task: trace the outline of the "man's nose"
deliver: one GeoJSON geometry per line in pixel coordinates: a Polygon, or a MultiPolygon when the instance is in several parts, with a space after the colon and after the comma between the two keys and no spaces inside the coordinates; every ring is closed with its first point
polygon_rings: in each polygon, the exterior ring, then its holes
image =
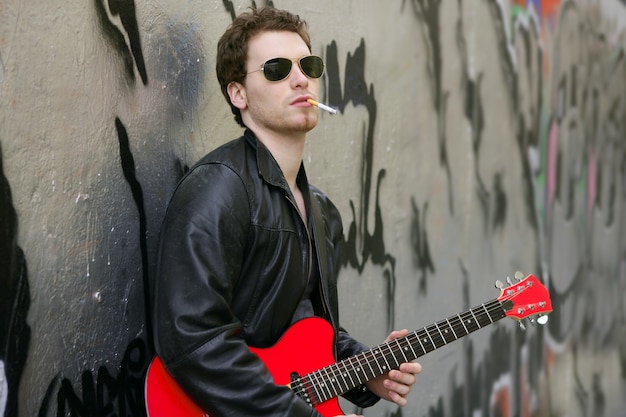
{"type": "Polygon", "coordinates": [[[290,80],[294,87],[299,86],[308,86],[309,79],[302,71],[300,67],[297,62],[294,62],[292,70],[290,76],[290,80]]]}

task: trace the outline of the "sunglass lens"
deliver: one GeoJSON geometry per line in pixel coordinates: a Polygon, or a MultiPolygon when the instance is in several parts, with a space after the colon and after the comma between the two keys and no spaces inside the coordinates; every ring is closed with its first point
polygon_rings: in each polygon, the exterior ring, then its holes
{"type": "Polygon", "coordinates": [[[283,58],[276,58],[266,61],[263,67],[264,74],[267,80],[272,81],[278,81],[283,79],[287,77],[291,70],[292,63],[289,59],[283,58]]]}
{"type": "Polygon", "coordinates": [[[319,78],[323,75],[324,69],[324,65],[323,61],[320,57],[316,56],[305,56],[300,61],[300,66],[302,70],[308,77],[313,78],[319,78]]]}

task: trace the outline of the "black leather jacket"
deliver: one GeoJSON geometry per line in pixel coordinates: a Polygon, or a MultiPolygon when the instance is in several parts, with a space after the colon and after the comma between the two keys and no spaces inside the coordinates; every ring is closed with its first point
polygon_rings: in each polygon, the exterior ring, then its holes
{"type": "MultiPolygon", "coordinates": [[[[278,165],[268,150],[248,129],[242,137],[224,145],[204,157],[180,181],[169,204],[161,232],[157,273],[154,289],[155,350],[171,374],[194,401],[213,417],[312,416],[319,415],[288,388],[275,385],[265,366],[246,346],[267,347],[274,345],[288,327],[311,274],[314,244],[318,254],[319,288],[311,297],[316,314],[327,319],[335,330],[335,355],[339,360],[368,349],[348,335],[338,324],[337,274],[340,266],[339,250],[342,234],[341,218],[336,208],[324,194],[308,184],[303,166],[298,176],[298,185],[303,192],[309,219],[307,226],[303,222],[294,199],[278,165]]],[[[362,407],[371,405],[379,399],[361,386],[344,396],[362,407]]]]}

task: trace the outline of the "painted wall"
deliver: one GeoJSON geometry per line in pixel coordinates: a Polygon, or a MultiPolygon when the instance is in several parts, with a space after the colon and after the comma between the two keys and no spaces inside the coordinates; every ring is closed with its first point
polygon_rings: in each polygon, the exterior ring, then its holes
{"type": "MultiPolygon", "coordinates": [[[[546,327],[529,326],[525,332],[508,318],[419,359],[425,369],[404,409],[381,404],[366,412],[368,416],[626,416],[626,243],[624,239],[626,212],[626,2],[622,0],[392,0],[319,0],[312,2],[277,0],[267,3],[299,13],[310,23],[314,51],[328,62],[322,97],[340,110],[336,117],[325,113],[310,138],[304,159],[311,181],[328,193],[344,215],[346,259],[340,282],[343,324],[366,344],[379,344],[391,328],[418,329],[499,296],[492,283],[520,271],[537,275],[550,289],[554,310],[546,327]]],[[[232,19],[255,2],[222,0],[108,0],[49,2],[3,0],[0,11],[0,416],[142,416],[143,375],[152,355],[149,295],[160,222],[177,178],[205,152],[240,134],[214,78],[216,41],[232,19]]]]}

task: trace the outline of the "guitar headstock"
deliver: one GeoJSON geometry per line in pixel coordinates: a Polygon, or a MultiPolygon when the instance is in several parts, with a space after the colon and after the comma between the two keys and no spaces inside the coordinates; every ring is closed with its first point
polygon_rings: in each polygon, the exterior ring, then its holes
{"type": "Polygon", "coordinates": [[[498,300],[504,309],[507,316],[515,319],[520,320],[530,317],[539,316],[538,323],[543,324],[548,321],[546,314],[552,312],[552,307],[549,292],[545,286],[540,282],[538,278],[531,274],[522,279],[523,275],[518,272],[515,279],[519,282],[513,283],[508,279],[507,280],[510,286],[503,288],[502,282],[495,285],[502,290],[498,300]]]}

